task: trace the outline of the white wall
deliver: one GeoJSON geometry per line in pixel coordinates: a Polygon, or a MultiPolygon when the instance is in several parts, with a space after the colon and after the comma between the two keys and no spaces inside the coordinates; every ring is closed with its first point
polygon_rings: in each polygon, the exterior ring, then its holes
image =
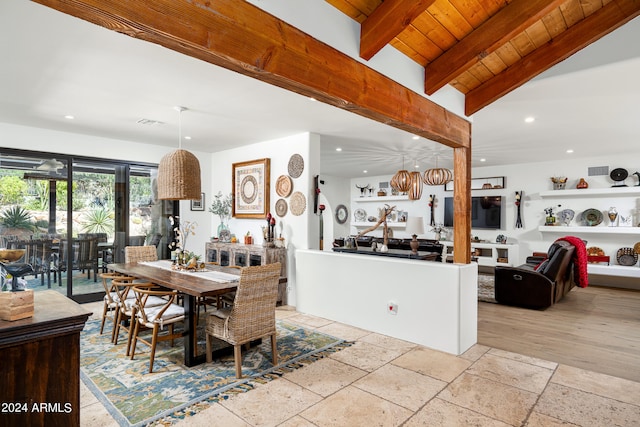
{"type": "MultiPolygon", "coordinates": [[[[221,191],[225,194],[232,192],[232,164],[236,163],[265,158],[270,158],[271,181],[270,210],[276,218],[276,234],[283,236],[288,252],[288,303],[295,306],[296,293],[295,262],[294,254],[296,249],[318,248],[318,234],[317,219],[313,212],[313,198],[314,190],[313,177],[318,174],[320,163],[320,138],[315,134],[303,133],[281,139],[262,142],[212,154],[212,182],[211,197],[221,191]],[[284,217],[275,216],[275,203],[280,197],[275,191],[275,182],[280,175],[288,175],[288,162],[292,154],[300,154],[304,160],[304,170],[301,176],[293,179],[293,192],[299,191],[303,193],[307,202],[306,209],[302,215],[296,216],[291,213],[290,208],[284,217]]],[[[254,237],[254,244],[263,244],[261,227],[266,225],[266,220],[258,219],[244,219],[232,218],[229,223],[230,231],[240,237],[249,231],[254,237]]],[[[217,230],[220,218],[210,213],[211,230],[217,230]]],[[[290,201],[290,196],[284,200],[290,201]]]]}

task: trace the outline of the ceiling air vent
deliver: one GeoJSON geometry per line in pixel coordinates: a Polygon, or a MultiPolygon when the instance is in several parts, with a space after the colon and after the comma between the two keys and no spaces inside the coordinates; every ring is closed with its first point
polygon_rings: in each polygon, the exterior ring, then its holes
{"type": "Polygon", "coordinates": [[[161,125],[165,123],[158,121],[150,119],[140,118],[142,119],[137,120],[137,122],[136,123],[144,125],[161,125]]]}
{"type": "Polygon", "coordinates": [[[588,176],[608,176],[609,174],[609,167],[607,166],[602,166],[598,167],[589,167],[588,170],[588,176]]]}

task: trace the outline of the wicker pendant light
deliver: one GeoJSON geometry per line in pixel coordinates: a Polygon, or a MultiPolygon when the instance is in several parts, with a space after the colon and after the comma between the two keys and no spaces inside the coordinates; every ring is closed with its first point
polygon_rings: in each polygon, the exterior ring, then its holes
{"type": "Polygon", "coordinates": [[[163,157],[158,168],[158,198],[165,200],[199,200],[201,197],[201,175],[199,162],[195,155],[181,148],[181,112],[187,109],[183,107],[174,107],[179,113],[179,148],[163,157]]]}
{"type": "Polygon", "coordinates": [[[409,191],[411,187],[411,178],[410,174],[404,167],[404,156],[403,158],[403,168],[397,172],[392,178],[390,182],[391,187],[402,193],[405,193],[409,191]]]}
{"type": "Polygon", "coordinates": [[[440,168],[438,166],[438,159],[436,156],[436,167],[431,169],[426,170],[423,175],[424,183],[428,185],[444,185],[449,182],[453,180],[453,176],[452,172],[448,169],[440,168]]]}
{"type": "Polygon", "coordinates": [[[421,198],[423,186],[423,179],[420,172],[416,171],[412,171],[414,172],[410,172],[410,183],[409,196],[409,200],[418,200],[421,198]]]}

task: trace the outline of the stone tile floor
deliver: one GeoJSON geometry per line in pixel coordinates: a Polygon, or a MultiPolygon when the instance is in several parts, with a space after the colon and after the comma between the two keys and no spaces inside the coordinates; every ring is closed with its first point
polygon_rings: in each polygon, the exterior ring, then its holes
{"type": "MultiPolygon", "coordinates": [[[[476,345],[460,356],[455,356],[327,320],[302,314],[285,307],[277,309],[277,316],[338,337],[355,341],[354,345],[248,392],[237,395],[177,424],[177,426],[218,426],[233,427],[262,426],[303,427],[356,426],[529,426],[640,426],[640,383],[622,379],[480,345],[476,345]]],[[[81,426],[118,426],[105,409],[82,384],[81,391],[81,426]]],[[[86,306],[98,317],[102,305],[98,304],[86,306]]]]}

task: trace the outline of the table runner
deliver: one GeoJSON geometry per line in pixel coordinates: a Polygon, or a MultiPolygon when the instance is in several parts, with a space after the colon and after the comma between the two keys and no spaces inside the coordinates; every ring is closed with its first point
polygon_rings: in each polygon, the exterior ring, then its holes
{"type": "Polygon", "coordinates": [[[218,271],[209,270],[201,271],[179,270],[172,269],[172,261],[168,260],[160,260],[158,261],[152,261],[138,262],[141,264],[159,268],[172,271],[177,273],[195,275],[201,278],[221,283],[229,283],[239,281],[239,275],[232,274],[218,271]]]}

